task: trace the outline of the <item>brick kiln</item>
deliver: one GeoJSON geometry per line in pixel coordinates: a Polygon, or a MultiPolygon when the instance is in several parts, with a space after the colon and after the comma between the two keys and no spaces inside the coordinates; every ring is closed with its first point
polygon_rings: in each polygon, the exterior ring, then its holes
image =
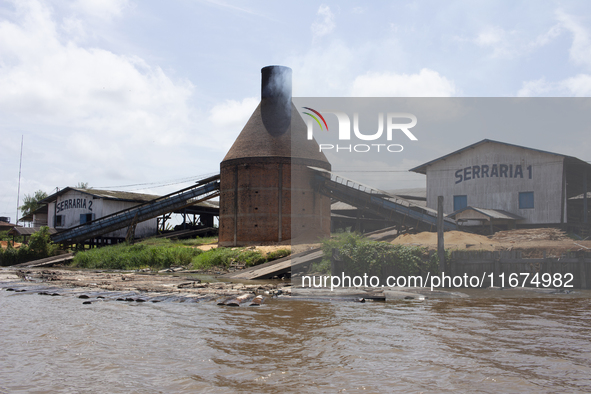
{"type": "Polygon", "coordinates": [[[330,234],[330,199],[315,192],[312,185],[313,173],[306,166],[313,166],[330,170],[330,165],[324,154],[320,152],[316,141],[307,139],[306,125],[291,101],[291,68],[279,66],[268,66],[261,70],[262,78],[261,101],[220,165],[221,182],[219,242],[221,246],[236,246],[280,242],[288,240],[313,241],[330,234]]]}

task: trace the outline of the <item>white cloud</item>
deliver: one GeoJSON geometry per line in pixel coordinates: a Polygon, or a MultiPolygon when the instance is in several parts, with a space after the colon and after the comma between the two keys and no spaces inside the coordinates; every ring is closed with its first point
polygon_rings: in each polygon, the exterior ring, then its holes
{"type": "Polygon", "coordinates": [[[573,34],[573,41],[569,52],[570,58],[574,63],[576,65],[583,65],[591,68],[591,36],[589,30],[579,23],[575,17],[567,14],[560,9],[556,11],[556,17],[564,28],[573,34]]]}
{"type": "Polygon", "coordinates": [[[0,83],[3,87],[0,91],[1,111],[26,117],[55,122],[82,122],[87,124],[89,119],[99,120],[114,116],[139,119],[141,113],[148,119],[160,112],[179,114],[179,109],[187,107],[184,103],[191,94],[193,87],[188,81],[174,82],[158,67],[148,65],[140,58],[120,55],[98,48],[85,48],[70,42],[61,42],[49,9],[38,1],[31,1],[19,6],[19,13],[22,17],[20,23],[0,22],[0,83]]]}
{"type": "Polygon", "coordinates": [[[106,20],[121,16],[126,8],[130,7],[130,0],[78,0],[71,6],[77,11],[86,15],[106,20]]]}
{"type": "Polygon", "coordinates": [[[570,92],[573,96],[578,97],[587,97],[591,96],[591,75],[585,74],[580,74],[562,81],[561,85],[570,92]]]}
{"type": "Polygon", "coordinates": [[[330,33],[334,30],[335,26],[334,15],[331,11],[329,6],[321,4],[316,14],[320,17],[311,25],[311,30],[315,39],[326,35],[330,33]]]}
{"type": "Polygon", "coordinates": [[[498,26],[487,26],[481,30],[478,34],[472,41],[477,45],[483,48],[488,48],[492,49],[490,56],[494,58],[511,58],[520,54],[519,48],[525,46],[519,42],[521,35],[516,31],[512,31],[508,32],[498,26]]]}
{"type": "Polygon", "coordinates": [[[530,53],[535,50],[548,44],[560,35],[562,31],[561,25],[557,24],[552,26],[545,32],[533,38],[524,32],[517,30],[512,30],[508,31],[498,26],[489,26],[485,27],[472,39],[465,39],[459,38],[458,41],[471,41],[480,47],[493,49],[490,55],[493,58],[516,58],[530,53]]]}
{"type": "MultiPolygon", "coordinates": [[[[576,66],[591,67],[591,34],[588,29],[578,22],[576,17],[565,13],[562,9],[558,9],[555,13],[559,24],[555,26],[545,35],[538,38],[538,42],[542,45],[558,35],[564,30],[571,32],[573,36],[571,46],[569,50],[569,57],[572,63],[576,66]]],[[[517,96],[523,97],[542,96],[558,96],[587,97],[591,96],[591,75],[584,73],[579,74],[559,81],[548,81],[544,78],[530,81],[523,81],[521,89],[517,92],[517,96]]]]}
{"type": "Polygon", "coordinates": [[[578,75],[556,82],[549,82],[542,78],[542,79],[524,82],[521,89],[517,93],[517,97],[555,96],[586,97],[591,96],[591,75],[585,74],[578,74],[578,75]]]}
{"type": "Polygon", "coordinates": [[[258,98],[252,97],[243,99],[242,101],[231,100],[227,100],[223,103],[214,106],[210,111],[209,119],[215,127],[227,127],[244,126],[256,108],[259,102],[258,98]]]}
{"type": "Polygon", "coordinates": [[[228,150],[256,108],[260,100],[254,97],[249,97],[241,101],[231,100],[227,100],[223,103],[214,106],[209,112],[208,120],[211,128],[217,130],[209,138],[209,143],[213,146],[224,151],[228,150]]]}
{"type": "Polygon", "coordinates": [[[483,46],[488,46],[496,44],[503,41],[506,34],[502,28],[498,27],[488,27],[480,32],[476,38],[475,41],[478,45],[483,46]]]}
{"type": "MultiPolygon", "coordinates": [[[[53,10],[42,1],[15,2],[13,18],[0,20],[0,114],[3,121],[1,136],[12,153],[17,149],[15,135],[25,134],[25,155],[22,193],[35,192],[28,187],[48,189],[82,181],[102,180],[110,184],[126,180],[142,181],[151,177],[154,171],[195,166],[206,161],[204,155],[189,155],[192,148],[207,145],[206,138],[198,138],[198,133],[206,131],[198,125],[199,114],[188,105],[195,89],[189,81],[172,79],[161,68],[135,56],[120,55],[104,49],[79,45],[68,34],[68,39],[63,39],[64,26],[68,26],[76,35],[84,33],[85,23],[72,23],[77,19],[84,22],[82,14],[75,14],[69,22],[59,21],[53,14],[53,10]]],[[[0,180],[0,189],[11,190],[13,179],[0,180]]],[[[117,3],[112,2],[109,15],[116,15],[117,3]]],[[[217,152],[218,147],[210,147],[209,152],[217,152]]]]}
{"type": "Polygon", "coordinates": [[[554,87],[543,78],[541,79],[523,82],[521,89],[518,91],[517,96],[520,97],[532,97],[546,94],[556,88],[554,87]]]}
{"type": "Polygon", "coordinates": [[[538,35],[534,41],[530,43],[530,47],[533,49],[540,47],[542,47],[546,45],[559,36],[562,32],[561,26],[557,24],[553,26],[546,32],[542,34],[538,35]]]}
{"type": "Polygon", "coordinates": [[[457,92],[454,83],[441,75],[438,72],[425,68],[417,74],[375,73],[369,73],[357,77],[354,81],[351,96],[366,97],[448,97],[453,95],[457,92]]]}
{"type": "Polygon", "coordinates": [[[304,54],[291,57],[286,60],[284,64],[289,64],[294,71],[293,90],[294,96],[309,96],[318,95],[322,96],[331,95],[346,95],[351,82],[354,77],[354,70],[357,68],[356,59],[367,54],[367,50],[360,48],[350,48],[342,42],[338,40],[333,40],[327,45],[322,47],[318,46],[313,46],[309,51],[304,54]]]}

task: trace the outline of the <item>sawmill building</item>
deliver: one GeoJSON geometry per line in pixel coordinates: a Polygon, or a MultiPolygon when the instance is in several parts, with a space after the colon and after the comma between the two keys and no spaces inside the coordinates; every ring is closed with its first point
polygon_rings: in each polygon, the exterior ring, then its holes
{"type": "MultiPolygon", "coordinates": [[[[159,197],[154,195],[117,191],[89,189],[67,187],[41,201],[47,204],[47,225],[58,230],[68,229],[137,205],[150,201],[159,197]]],[[[157,217],[137,224],[135,231],[135,236],[141,238],[157,235],[157,217]]],[[[104,239],[119,240],[125,238],[127,229],[122,229],[111,233],[102,235],[104,239]]]]}
{"type": "Polygon", "coordinates": [[[574,157],[486,139],[409,170],[426,175],[426,199],[427,207],[436,209],[438,196],[444,196],[444,212],[463,225],[497,225],[502,228],[550,226],[560,225],[564,229],[575,229],[588,226],[589,209],[587,202],[588,185],[591,180],[591,164],[574,157]]]}

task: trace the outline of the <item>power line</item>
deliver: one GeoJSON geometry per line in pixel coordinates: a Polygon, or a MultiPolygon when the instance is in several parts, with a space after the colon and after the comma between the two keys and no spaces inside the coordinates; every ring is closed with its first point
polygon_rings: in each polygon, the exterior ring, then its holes
{"type": "MultiPolygon", "coordinates": [[[[172,179],[158,182],[142,183],[126,185],[99,186],[93,187],[96,189],[106,189],[110,188],[121,189],[130,187],[143,186],[153,186],[149,188],[156,188],[190,182],[206,178],[217,174],[217,172],[210,173],[188,177],[172,179]]],[[[133,190],[142,190],[148,188],[138,188],[133,190]]]]}

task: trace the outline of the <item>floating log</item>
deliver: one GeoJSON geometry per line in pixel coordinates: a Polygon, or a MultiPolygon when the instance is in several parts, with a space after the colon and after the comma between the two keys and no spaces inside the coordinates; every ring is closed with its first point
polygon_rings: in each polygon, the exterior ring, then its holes
{"type": "Polygon", "coordinates": [[[254,295],[249,293],[247,293],[227,301],[224,305],[229,306],[240,306],[240,304],[249,300],[254,297],[254,295]]]}
{"type": "Polygon", "coordinates": [[[234,299],[234,297],[228,297],[218,300],[217,305],[224,305],[228,302],[234,299]]]}
{"type": "Polygon", "coordinates": [[[265,297],[261,295],[258,295],[253,299],[249,305],[250,306],[259,306],[264,303],[265,299],[265,297]]]}
{"type": "Polygon", "coordinates": [[[195,285],[200,283],[200,280],[195,280],[197,281],[185,282],[181,283],[177,285],[177,288],[184,288],[191,287],[195,287],[195,285]]]}
{"type": "Polygon", "coordinates": [[[394,290],[385,290],[384,292],[386,301],[403,300],[424,300],[429,297],[420,294],[402,291],[394,290]]]}

